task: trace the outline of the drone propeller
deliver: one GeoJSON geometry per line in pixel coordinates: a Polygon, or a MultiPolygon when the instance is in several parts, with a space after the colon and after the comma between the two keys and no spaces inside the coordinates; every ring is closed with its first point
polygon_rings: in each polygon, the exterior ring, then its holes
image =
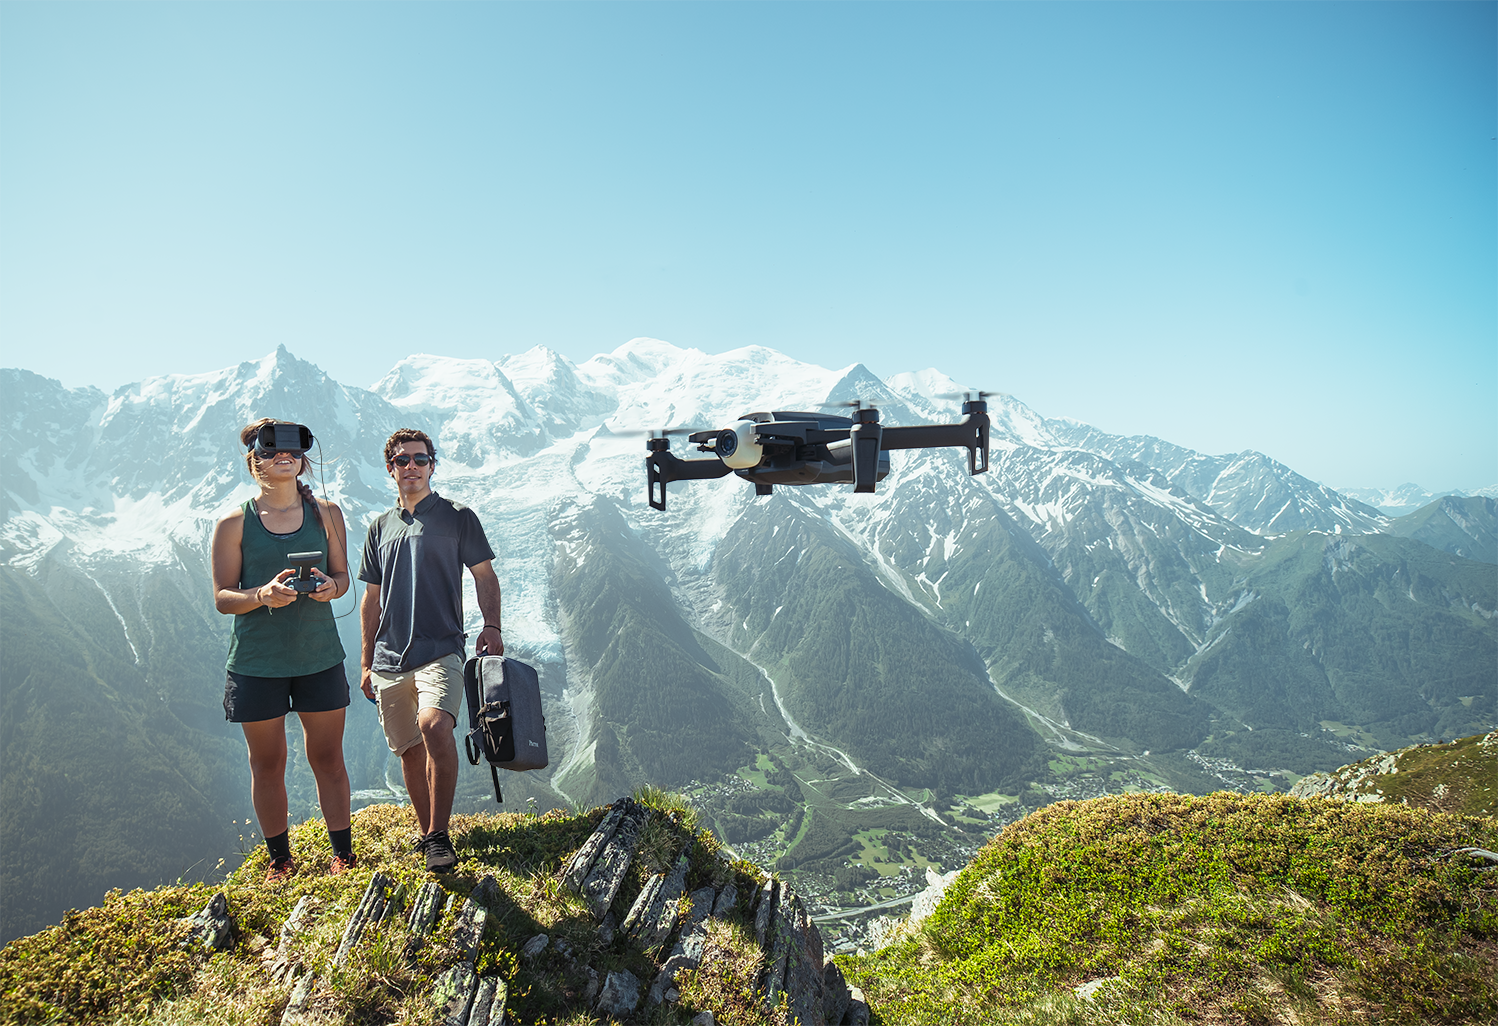
{"type": "Polygon", "coordinates": [[[646,439],[647,450],[653,452],[665,450],[670,448],[669,437],[673,435],[688,435],[700,432],[701,428],[676,426],[667,428],[651,429],[619,429],[612,432],[615,436],[626,437],[642,437],[646,439]]]}
{"type": "Polygon", "coordinates": [[[952,392],[935,394],[931,397],[939,399],[961,399],[966,401],[970,401],[974,399],[981,401],[992,395],[997,394],[993,392],[980,390],[978,391],[952,392]]]}
{"type": "Polygon", "coordinates": [[[609,429],[613,435],[623,437],[637,437],[662,438],[674,435],[689,434],[703,429],[695,427],[670,427],[668,428],[653,428],[649,429],[639,428],[609,429]]]}

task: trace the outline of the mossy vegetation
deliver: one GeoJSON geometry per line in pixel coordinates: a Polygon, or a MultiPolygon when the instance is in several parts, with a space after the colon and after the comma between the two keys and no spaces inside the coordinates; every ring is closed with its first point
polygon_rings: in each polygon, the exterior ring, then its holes
{"type": "Polygon", "coordinates": [[[873,955],[839,959],[850,981],[864,989],[881,1020],[888,1023],[1195,1021],[1200,1022],[1492,1022],[1498,1010],[1498,875],[1457,850],[1468,847],[1498,848],[1498,821],[1387,805],[1221,793],[1203,797],[1140,794],[1058,803],[1011,825],[991,841],[956,880],[936,912],[909,937],[873,955]],[[1098,979],[1110,981],[1087,1002],[1072,998],[1073,988],[1098,979]]]}
{"type": "MultiPolygon", "coordinates": [[[[429,1023],[434,1015],[428,1001],[436,977],[457,959],[449,948],[453,916],[445,917],[413,961],[403,957],[404,932],[394,926],[369,931],[342,967],[331,963],[345,924],[375,871],[391,876],[409,899],[429,876],[413,847],[417,830],[409,807],[381,804],[356,812],[352,825],[360,865],[337,878],[326,874],[332,853],[322,822],[312,819],[291,830],[298,873],[280,884],[266,885],[267,857],[261,846],[218,886],[198,883],[108,894],[102,906],[69,913],[62,923],[0,948],[0,1024],[130,1024],[172,1026],[207,1023],[277,1025],[290,997],[291,983],[273,980],[269,966],[283,925],[302,896],[310,896],[316,911],[301,951],[302,964],[332,984],[319,1011],[346,1024],[429,1023]],[[182,919],[200,910],[217,890],[225,893],[239,932],[231,950],[208,955],[192,949],[182,919]]],[[[598,1022],[586,1005],[579,965],[606,972],[625,968],[648,980],[655,963],[623,936],[605,945],[585,905],[561,885],[556,872],[601,821],[603,808],[583,813],[499,814],[454,817],[452,831],[461,863],[440,882],[459,905],[486,874],[499,885],[478,953],[477,970],[507,980],[512,1021],[578,1024],[598,1022]],[[521,958],[524,942],[544,932],[551,944],[536,958],[521,958]]],[[[746,899],[763,877],[754,867],[722,859],[715,836],[695,828],[695,812],[677,796],[646,787],[634,797],[667,815],[654,821],[618,898],[624,908],[651,874],[690,851],[694,863],[690,886],[734,882],[746,899]]],[[[721,962],[697,977],[681,1002],[640,1013],[639,1022],[681,1024],[748,979],[751,992],[759,951],[732,915],[719,930],[721,962]]],[[[781,1023],[747,992],[726,1002],[719,1020],[754,1026],[781,1023]]]]}

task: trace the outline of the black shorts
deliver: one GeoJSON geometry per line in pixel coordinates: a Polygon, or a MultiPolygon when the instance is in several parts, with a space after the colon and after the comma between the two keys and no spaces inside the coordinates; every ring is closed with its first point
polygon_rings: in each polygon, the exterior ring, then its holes
{"type": "Polygon", "coordinates": [[[252,722],[283,717],[289,712],[320,712],[346,708],[350,703],[350,691],[343,662],[313,674],[288,677],[261,677],[227,671],[224,699],[226,718],[232,722],[252,722]]]}

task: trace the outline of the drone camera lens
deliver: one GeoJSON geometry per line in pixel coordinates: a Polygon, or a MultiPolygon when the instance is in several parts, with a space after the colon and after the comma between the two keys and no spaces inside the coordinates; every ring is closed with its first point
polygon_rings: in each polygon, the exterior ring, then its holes
{"type": "Polygon", "coordinates": [[[736,432],[731,429],[724,429],[719,434],[715,446],[717,454],[721,457],[730,457],[735,453],[738,447],[738,440],[736,432]]]}

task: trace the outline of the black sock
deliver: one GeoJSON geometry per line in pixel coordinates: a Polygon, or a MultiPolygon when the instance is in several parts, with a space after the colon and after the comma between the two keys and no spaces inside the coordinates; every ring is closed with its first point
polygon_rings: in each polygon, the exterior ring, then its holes
{"type": "Polygon", "coordinates": [[[352,855],[352,850],[351,827],[340,830],[327,830],[332,846],[335,855],[352,855]]]}
{"type": "Polygon", "coordinates": [[[272,862],[290,858],[291,852],[289,838],[289,831],[284,831],[280,835],[273,837],[266,837],[265,842],[272,862]]]}

